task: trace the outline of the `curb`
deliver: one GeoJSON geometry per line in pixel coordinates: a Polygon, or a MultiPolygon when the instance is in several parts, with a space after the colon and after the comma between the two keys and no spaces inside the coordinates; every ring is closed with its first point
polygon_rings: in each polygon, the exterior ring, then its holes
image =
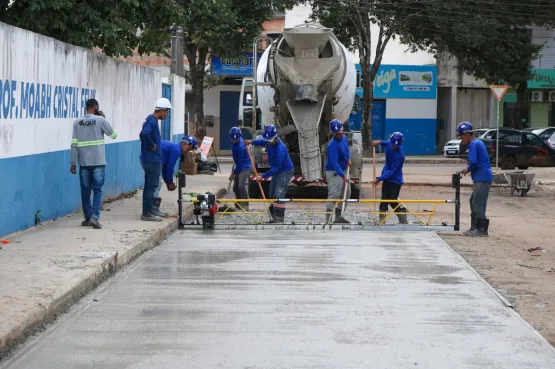
{"type": "MultiPolygon", "coordinates": [[[[145,252],[156,247],[160,243],[169,235],[178,229],[178,220],[170,217],[170,221],[166,222],[150,236],[122,254],[117,253],[105,260],[93,271],[85,276],[70,289],[66,291],[56,298],[48,306],[38,305],[43,308],[39,312],[34,312],[24,321],[7,333],[4,337],[0,337],[0,360],[21,344],[29,337],[43,329],[47,325],[53,323],[59,316],[64,313],[82,298],[92,291],[108,278],[133,261],[145,252]]],[[[192,204],[183,208],[184,217],[188,217],[192,216],[193,208],[192,204]]],[[[217,196],[221,196],[226,192],[224,188],[219,188],[216,192],[217,196]]]]}
{"type": "MultiPolygon", "coordinates": [[[[448,165],[459,164],[464,165],[468,162],[458,159],[444,159],[446,160],[438,159],[411,159],[410,157],[405,160],[404,164],[421,164],[442,165],[440,164],[448,165]]],[[[219,158],[218,162],[221,164],[232,164],[233,160],[230,158],[219,158]]],[[[363,164],[373,164],[372,158],[363,158],[363,164]]],[[[385,161],[382,159],[378,159],[376,164],[383,164],[385,161]]]]}
{"type": "MultiPolygon", "coordinates": [[[[452,188],[452,184],[450,183],[439,183],[419,182],[405,182],[402,187],[441,187],[452,188]]],[[[461,188],[470,188],[474,185],[466,183],[461,183],[461,188]]],[[[360,183],[362,184],[361,185],[365,186],[369,186],[373,183],[369,181],[365,181],[360,183]]]]}

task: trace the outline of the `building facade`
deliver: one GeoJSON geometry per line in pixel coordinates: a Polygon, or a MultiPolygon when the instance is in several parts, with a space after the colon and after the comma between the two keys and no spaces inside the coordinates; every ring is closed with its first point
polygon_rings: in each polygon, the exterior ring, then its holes
{"type": "MultiPolygon", "coordinates": [[[[436,135],[437,121],[437,66],[407,65],[381,65],[374,81],[374,99],[372,111],[372,139],[387,139],[391,133],[398,131],[405,135],[404,152],[408,155],[432,155],[436,153],[437,139],[436,135]]],[[[354,130],[361,130],[362,112],[360,103],[357,111],[352,113],[349,122],[349,129],[354,130]]],[[[361,69],[359,64],[357,64],[358,77],[357,82],[357,95],[362,96],[362,91],[360,73],[361,69]]]]}

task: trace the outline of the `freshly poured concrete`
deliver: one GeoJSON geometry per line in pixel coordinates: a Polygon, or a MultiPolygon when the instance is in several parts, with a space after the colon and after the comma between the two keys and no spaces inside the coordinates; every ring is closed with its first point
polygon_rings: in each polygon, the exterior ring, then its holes
{"type": "Polygon", "coordinates": [[[140,369],[163,368],[296,368],[354,368],[358,369],[439,368],[544,368],[555,369],[555,350],[498,298],[476,274],[433,233],[394,233],[354,231],[292,232],[279,236],[265,232],[186,231],[176,233],[160,247],[145,255],[114,281],[78,306],[73,313],[63,318],[50,333],[15,358],[8,368],[119,368],[140,369]]]}

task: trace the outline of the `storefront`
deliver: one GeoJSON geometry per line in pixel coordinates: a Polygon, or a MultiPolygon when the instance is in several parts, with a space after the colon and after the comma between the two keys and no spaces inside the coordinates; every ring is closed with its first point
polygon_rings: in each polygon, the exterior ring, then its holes
{"type": "MultiPolygon", "coordinates": [[[[521,118],[521,124],[523,128],[538,128],[555,126],[555,69],[534,69],[534,77],[528,81],[527,88],[526,99],[522,105],[520,116],[521,118]]],[[[502,109],[500,109],[500,121],[504,127],[511,127],[513,114],[516,107],[517,97],[516,93],[513,89],[509,89],[505,95],[502,102],[502,109]]],[[[497,109],[497,101],[493,102],[493,111],[496,115],[497,109]]],[[[495,115],[493,121],[495,127],[496,117],[495,115]]]]}
{"type": "MultiPolygon", "coordinates": [[[[403,133],[405,137],[404,152],[408,155],[435,155],[436,149],[437,99],[437,66],[388,65],[382,65],[379,70],[374,83],[374,102],[372,112],[372,131],[373,139],[385,139],[392,133],[398,131],[403,133]]],[[[360,103],[357,111],[352,114],[349,121],[349,127],[353,130],[360,130],[362,119],[362,103],[360,103]]],[[[360,79],[360,65],[356,65],[358,73],[357,84],[357,95],[362,96],[362,89],[360,79]]]]}

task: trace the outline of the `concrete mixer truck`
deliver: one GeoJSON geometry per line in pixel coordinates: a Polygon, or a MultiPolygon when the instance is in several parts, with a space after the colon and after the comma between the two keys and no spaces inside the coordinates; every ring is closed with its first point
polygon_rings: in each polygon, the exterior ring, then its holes
{"type": "MultiPolygon", "coordinates": [[[[295,27],[283,29],[283,33],[267,48],[254,69],[255,76],[243,80],[240,100],[239,123],[253,133],[253,137],[261,138],[263,125],[274,124],[278,127],[278,134],[287,147],[295,168],[292,185],[312,190],[311,184],[325,184],[326,147],[330,138],[328,124],[333,119],[338,119],[346,125],[355,100],[357,78],[355,64],[351,55],[339,41],[330,29],[317,24],[302,24],[295,27]]],[[[358,198],[360,193],[360,183],[362,172],[362,147],[359,132],[347,131],[346,135],[348,139],[353,165],[350,171],[351,183],[351,198],[358,198]]],[[[257,148],[253,146],[251,151],[259,174],[270,169],[263,148],[257,148]]],[[[249,181],[249,197],[254,198],[261,197],[259,188],[252,175],[249,181]]],[[[269,184],[263,183],[264,192],[268,192],[269,184]]],[[[254,49],[256,55],[257,43],[256,39],[254,49]]]]}

